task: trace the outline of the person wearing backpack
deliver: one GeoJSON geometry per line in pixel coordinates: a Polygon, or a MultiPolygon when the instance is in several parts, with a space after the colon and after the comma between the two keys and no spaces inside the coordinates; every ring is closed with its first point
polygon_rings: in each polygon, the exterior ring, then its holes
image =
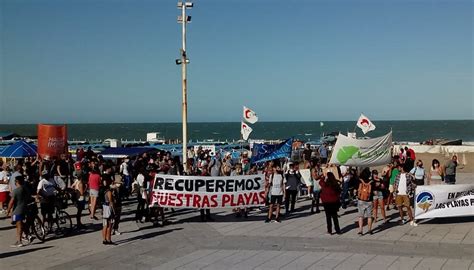
{"type": "Polygon", "coordinates": [[[361,173],[359,179],[360,183],[358,189],[358,212],[359,216],[358,220],[359,226],[359,230],[358,234],[362,236],[363,234],[363,229],[364,219],[367,218],[368,228],[368,233],[373,235],[372,228],[372,203],[373,197],[374,183],[371,179],[371,172],[369,168],[365,168],[361,173]]]}

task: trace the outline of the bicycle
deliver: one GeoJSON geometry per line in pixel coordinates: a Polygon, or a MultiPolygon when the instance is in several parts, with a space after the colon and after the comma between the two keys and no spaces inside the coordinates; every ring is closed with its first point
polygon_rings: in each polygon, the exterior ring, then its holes
{"type": "Polygon", "coordinates": [[[48,234],[54,232],[56,235],[61,236],[67,235],[71,233],[73,228],[72,219],[68,213],[63,210],[67,208],[68,193],[63,192],[59,192],[55,198],[53,218],[51,224],[47,224],[48,234]]]}
{"type": "Polygon", "coordinates": [[[21,240],[22,245],[29,245],[32,241],[32,235],[33,233],[40,242],[44,242],[46,235],[46,231],[42,221],[39,216],[38,208],[36,202],[32,202],[27,205],[27,213],[26,218],[23,222],[23,230],[21,240]]]}

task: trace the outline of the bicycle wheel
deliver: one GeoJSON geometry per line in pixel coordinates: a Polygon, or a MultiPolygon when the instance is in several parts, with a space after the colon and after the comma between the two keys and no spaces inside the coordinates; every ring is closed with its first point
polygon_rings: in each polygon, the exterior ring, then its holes
{"type": "Polygon", "coordinates": [[[71,233],[72,231],[72,220],[69,214],[62,210],[57,213],[57,218],[56,223],[59,230],[60,234],[66,235],[71,233]]]}
{"type": "Polygon", "coordinates": [[[33,222],[32,230],[37,237],[39,241],[44,242],[45,238],[47,233],[45,228],[41,220],[38,216],[36,216],[33,222]]]}

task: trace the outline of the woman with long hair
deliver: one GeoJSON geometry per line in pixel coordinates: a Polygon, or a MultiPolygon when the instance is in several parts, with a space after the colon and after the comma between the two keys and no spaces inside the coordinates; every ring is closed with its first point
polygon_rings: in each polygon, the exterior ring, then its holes
{"type": "Polygon", "coordinates": [[[442,174],[443,176],[443,169],[440,163],[437,159],[433,159],[429,174],[428,175],[428,185],[439,185],[443,183],[442,174]]]}
{"type": "Polygon", "coordinates": [[[327,232],[332,235],[332,223],[334,223],[334,227],[337,234],[341,234],[341,231],[339,225],[337,212],[338,212],[340,205],[340,200],[341,188],[339,183],[336,179],[333,173],[328,172],[326,178],[320,181],[321,191],[320,195],[326,215],[327,227],[327,232]]]}

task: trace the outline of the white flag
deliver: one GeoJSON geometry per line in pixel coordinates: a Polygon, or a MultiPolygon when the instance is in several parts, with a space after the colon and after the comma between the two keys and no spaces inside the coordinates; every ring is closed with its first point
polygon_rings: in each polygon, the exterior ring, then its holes
{"type": "Polygon", "coordinates": [[[375,125],[364,115],[362,113],[358,120],[357,125],[362,131],[365,134],[369,132],[370,131],[375,130],[375,125]]]}
{"type": "Polygon", "coordinates": [[[258,121],[258,117],[256,113],[252,110],[244,106],[243,109],[243,116],[244,120],[252,124],[256,123],[258,121]]]}
{"type": "Polygon", "coordinates": [[[244,140],[247,140],[248,139],[250,134],[253,130],[252,128],[245,123],[243,122],[241,122],[241,133],[244,140]]]}

